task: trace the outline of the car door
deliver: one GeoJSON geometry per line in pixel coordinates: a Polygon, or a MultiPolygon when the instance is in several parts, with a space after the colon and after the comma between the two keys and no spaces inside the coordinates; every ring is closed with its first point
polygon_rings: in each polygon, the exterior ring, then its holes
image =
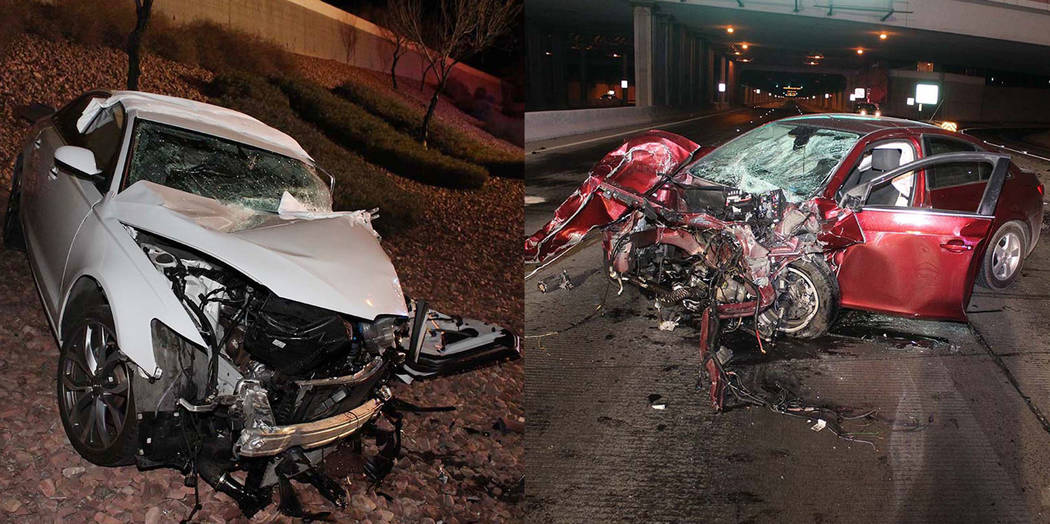
{"type": "Polygon", "coordinates": [[[38,150],[33,176],[35,180],[31,205],[27,210],[27,239],[41,290],[50,312],[56,312],[60,304],[65,264],[75,234],[94,205],[101,200],[105,188],[75,176],[56,165],[54,160],[55,150],[67,144],[91,149],[96,158],[96,166],[103,169],[109,167],[111,156],[115,159],[114,148],[119,148],[119,136],[123,128],[123,110],[118,107],[102,110],[120,115],[120,122],[114,119],[100,125],[86,128],[83,133],[77,128],[77,120],[92,97],[84,97],[56,114],[53,126],[45,127],[37,138],[38,150]]]}
{"type": "Polygon", "coordinates": [[[839,273],[842,302],[844,307],[940,319],[965,320],[965,309],[994,218],[994,213],[1009,165],[1009,157],[1000,154],[981,152],[936,154],[902,166],[850,191],[843,199],[843,204],[854,209],[864,242],[845,248],[839,273]],[[891,206],[869,202],[879,189],[902,177],[917,175],[921,170],[951,172],[957,169],[989,172],[981,197],[973,207],[962,209],[943,209],[936,207],[891,206]]]}

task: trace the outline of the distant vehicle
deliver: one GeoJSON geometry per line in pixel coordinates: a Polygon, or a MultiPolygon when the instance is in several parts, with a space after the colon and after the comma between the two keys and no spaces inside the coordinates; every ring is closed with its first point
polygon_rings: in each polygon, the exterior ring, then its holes
{"type": "Polygon", "coordinates": [[[854,112],[863,115],[869,115],[878,117],[881,116],[881,111],[878,105],[873,103],[863,102],[858,102],[855,106],[854,112]]]}
{"type": "Polygon", "coordinates": [[[601,100],[606,101],[618,100],[618,99],[615,94],[611,93],[604,93],[600,98],[601,100]]]}

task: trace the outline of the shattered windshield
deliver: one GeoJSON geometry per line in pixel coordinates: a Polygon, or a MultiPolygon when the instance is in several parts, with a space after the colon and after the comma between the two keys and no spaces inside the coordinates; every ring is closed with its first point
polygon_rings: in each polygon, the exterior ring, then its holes
{"type": "Polygon", "coordinates": [[[126,185],[145,180],[190,193],[263,212],[277,213],[283,195],[286,191],[309,211],[323,212],[331,211],[332,202],[329,190],[319,177],[316,168],[302,161],[243,144],[213,136],[140,119],[134,130],[132,157],[126,185]]]}
{"type": "Polygon", "coordinates": [[[701,158],[687,170],[690,174],[706,181],[737,188],[750,193],[760,193],[783,188],[788,200],[797,202],[810,197],[823,183],[831,171],[854,146],[860,138],[859,134],[798,123],[783,122],[765,125],[744,134],[701,158]]]}

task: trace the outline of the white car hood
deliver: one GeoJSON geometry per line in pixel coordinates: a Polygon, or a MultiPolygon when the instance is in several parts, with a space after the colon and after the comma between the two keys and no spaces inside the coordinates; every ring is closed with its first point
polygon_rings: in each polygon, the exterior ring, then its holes
{"type": "Polygon", "coordinates": [[[407,307],[397,274],[370,224],[368,212],[334,213],[322,215],[285,217],[254,211],[141,180],[115,196],[108,204],[104,213],[122,223],[180,243],[215,258],[269,289],[283,298],[370,320],[380,315],[407,315],[407,307]]]}

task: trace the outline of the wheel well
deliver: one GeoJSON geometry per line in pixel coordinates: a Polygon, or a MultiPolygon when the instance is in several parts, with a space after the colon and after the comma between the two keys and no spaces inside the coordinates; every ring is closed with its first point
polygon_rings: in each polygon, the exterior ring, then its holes
{"type": "Polygon", "coordinates": [[[79,317],[78,312],[87,306],[95,304],[108,304],[105,292],[97,280],[89,276],[81,276],[74,284],[69,293],[62,312],[59,331],[60,342],[67,331],[79,317]]]}

